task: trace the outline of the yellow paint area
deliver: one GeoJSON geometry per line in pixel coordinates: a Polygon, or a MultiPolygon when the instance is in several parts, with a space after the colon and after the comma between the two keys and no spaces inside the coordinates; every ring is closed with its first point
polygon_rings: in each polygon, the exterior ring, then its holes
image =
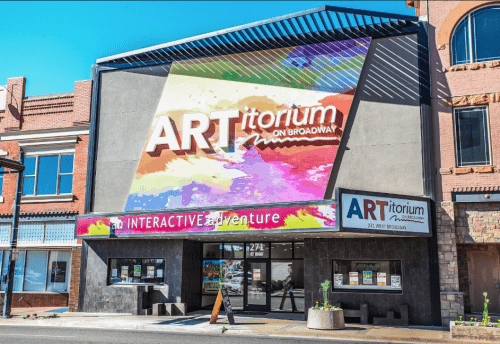
{"type": "Polygon", "coordinates": [[[104,223],[100,220],[99,220],[95,223],[97,224],[93,224],[88,227],[88,233],[85,235],[96,235],[94,236],[101,235],[109,235],[110,233],[110,228],[104,223]]]}

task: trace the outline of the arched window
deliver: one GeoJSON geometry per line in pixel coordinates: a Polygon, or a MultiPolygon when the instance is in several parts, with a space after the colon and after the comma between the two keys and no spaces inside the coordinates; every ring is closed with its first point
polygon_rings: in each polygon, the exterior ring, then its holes
{"type": "Polygon", "coordinates": [[[500,6],[489,6],[470,13],[457,25],[451,39],[452,65],[459,64],[500,60],[500,45],[498,44],[500,37],[500,6]]]}

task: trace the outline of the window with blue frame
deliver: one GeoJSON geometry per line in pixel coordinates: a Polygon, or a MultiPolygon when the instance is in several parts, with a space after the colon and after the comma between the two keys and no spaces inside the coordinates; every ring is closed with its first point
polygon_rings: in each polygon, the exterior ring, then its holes
{"type": "Polygon", "coordinates": [[[460,64],[500,60],[500,45],[494,43],[500,39],[500,6],[488,6],[470,13],[457,25],[452,36],[451,41],[452,65],[460,64]]]}
{"type": "Polygon", "coordinates": [[[24,175],[23,196],[70,194],[72,193],[74,154],[60,154],[58,155],[48,155],[32,156],[25,158],[24,162],[25,168],[24,175]]]}

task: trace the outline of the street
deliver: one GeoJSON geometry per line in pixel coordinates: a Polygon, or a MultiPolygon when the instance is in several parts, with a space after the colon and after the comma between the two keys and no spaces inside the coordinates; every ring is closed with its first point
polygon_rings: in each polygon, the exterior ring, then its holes
{"type": "Polygon", "coordinates": [[[268,337],[244,336],[238,336],[227,334],[216,335],[160,332],[132,330],[119,330],[76,328],[48,327],[22,326],[2,326],[0,329],[0,344],[33,343],[108,343],[132,344],[143,343],[153,344],[158,343],[173,343],[177,344],[186,343],[221,344],[232,344],[236,342],[240,344],[271,343],[275,344],[278,340],[280,344],[292,343],[297,344],[305,343],[309,344],[314,342],[325,341],[341,344],[354,343],[373,343],[373,340],[365,341],[361,341],[357,339],[354,341],[339,339],[323,338],[288,338],[276,336],[268,337]]]}

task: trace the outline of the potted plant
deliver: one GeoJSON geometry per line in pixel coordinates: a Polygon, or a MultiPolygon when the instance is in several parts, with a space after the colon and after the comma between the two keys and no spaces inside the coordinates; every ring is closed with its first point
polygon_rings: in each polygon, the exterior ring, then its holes
{"type": "Polygon", "coordinates": [[[341,308],[330,305],[328,299],[327,294],[331,283],[329,280],[325,280],[325,282],[321,284],[321,289],[320,289],[323,293],[323,306],[321,307],[317,301],[315,306],[310,308],[308,312],[307,327],[313,329],[322,329],[326,330],[343,329],[345,328],[344,316],[343,311],[341,308]]]}

